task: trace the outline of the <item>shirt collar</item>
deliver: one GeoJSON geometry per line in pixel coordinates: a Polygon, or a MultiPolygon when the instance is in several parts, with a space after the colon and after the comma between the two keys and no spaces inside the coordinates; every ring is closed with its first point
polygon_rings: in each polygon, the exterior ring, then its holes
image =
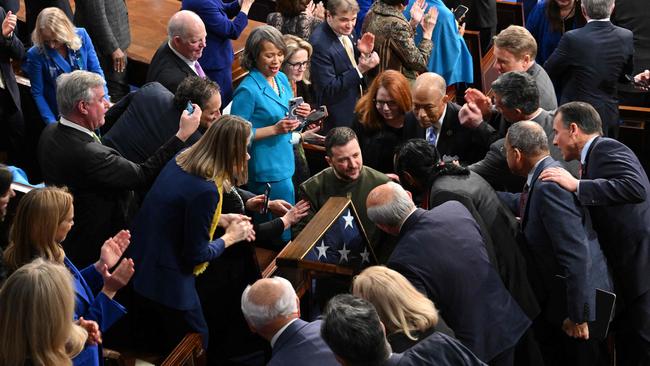
{"type": "Polygon", "coordinates": [[[610,18],[608,17],[609,18],[597,19],[591,19],[587,20],[587,23],[594,22],[610,22],[610,18]]]}
{"type": "Polygon", "coordinates": [[[295,318],[291,320],[276,332],[272,338],[270,342],[271,347],[273,348],[279,337],[292,323],[298,320],[298,318],[295,318]]]}
{"type": "Polygon", "coordinates": [[[584,146],[581,152],[580,159],[580,163],[584,166],[586,159],[587,154],[591,145],[596,138],[597,136],[592,136],[594,137],[590,138],[584,146]]]}
{"type": "Polygon", "coordinates": [[[94,139],[94,135],[93,132],[86,128],[74,122],[68,120],[62,116],[60,119],[59,123],[63,125],[77,130],[87,134],[90,136],[94,139]]]}
{"type": "Polygon", "coordinates": [[[532,182],[533,176],[536,170],[540,163],[544,161],[545,159],[549,157],[549,155],[545,156],[539,160],[537,162],[531,169],[528,174],[526,184],[530,187],[532,182]]]}
{"type": "Polygon", "coordinates": [[[168,41],[168,45],[172,52],[177,56],[184,62],[198,75],[198,73],[195,68],[196,61],[193,61],[188,59],[181,54],[176,50],[174,48],[171,43],[171,41],[168,41]]]}

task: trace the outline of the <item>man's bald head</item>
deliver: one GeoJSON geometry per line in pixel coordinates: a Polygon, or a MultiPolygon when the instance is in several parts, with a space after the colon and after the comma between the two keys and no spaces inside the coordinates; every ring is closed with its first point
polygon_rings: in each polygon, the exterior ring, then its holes
{"type": "Polygon", "coordinates": [[[420,74],[416,80],[412,89],[413,112],[421,127],[427,128],[437,123],[445,109],[445,104],[447,103],[446,90],[446,82],[440,75],[430,72],[420,74]]]}
{"type": "Polygon", "coordinates": [[[245,289],[242,295],[241,304],[242,311],[249,325],[257,331],[263,330],[267,326],[280,320],[286,320],[285,323],[294,318],[299,316],[297,296],[290,282],[283,278],[279,277],[261,279],[250,285],[245,289]]]}
{"type": "MultiPolygon", "coordinates": [[[[415,205],[409,195],[398,183],[390,182],[385,184],[378,186],[371,191],[366,199],[367,214],[370,219],[383,230],[390,229],[399,229],[406,218],[415,210],[415,205]]],[[[394,230],[389,230],[392,234],[394,230]]]]}
{"type": "Polygon", "coordinates": [[[199,26],[203,26],[203,23],[200,17],[195,13],[191,11],[187,10],[182,10],[175,13],[169,20],[167,30],[169,39],[171,39],[175,36],[179,36],[183,38],[186,38],[190,29],[199,26]]]}

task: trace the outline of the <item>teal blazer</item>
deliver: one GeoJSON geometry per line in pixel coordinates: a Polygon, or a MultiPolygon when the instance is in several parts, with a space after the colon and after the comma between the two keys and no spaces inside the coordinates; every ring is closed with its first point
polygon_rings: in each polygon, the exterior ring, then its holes
{"type": "MultiPolygon", "coordinates": [[[[288,114],[288,104],[293,95],[291,87],[285,74],[281,72],[275,77],[275,81],[279,88],[279,96],[273,89],[260,71],[254,68],[240,84],[234,92],[231,110],[231,114],[244,118],[252,123],[254,138],[257,128],[272,126],[288,114]]],[[[253,140],[250,152],[251,158],[248,164],[249,170],[249,180],[256,182],[275,182],[293,177],[295,167],[293,149],[290,141],[291,133],[281,134],[259,140],[253,140]]]]}

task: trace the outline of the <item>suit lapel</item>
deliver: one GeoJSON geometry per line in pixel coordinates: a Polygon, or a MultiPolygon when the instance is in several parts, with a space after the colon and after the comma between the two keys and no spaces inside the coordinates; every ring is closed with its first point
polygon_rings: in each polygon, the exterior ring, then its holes
{"type": "MultiPolygon", "coordinates": [[[[71,67],[67,61],[55,50],[48,47],[43,47],[43,49],[47,54],[47,55],[51,62],[52,62],[65,73],[68,73],[72,71],[71,67]]],[[[68,52],[72,52],[69,49],[68,52]]]]}
{"type": "MultiPolygon", "coordinates": [[[[331,28],[328,23],[326,27],[327,31],[327,34],[331,37],[332,41],[332,45],[336,53],[338,58],[345,60],[347,66],[349,65],[348,69],[351,69],[353,67],[345,50],[341,42],[336,34],[331,28]]],[[[356,43],[350,36],[351,43],[353,44],[353,50],[356,43]]]]}
{"type": "MultiPolygon", "coordinates": [[[[258,86],[262,91],[262,93],[277,103],[284,109],[288,111],[288,106],[281,98],[273,89],[269,84],[267,80],[259,70],[253,69],[250,74],[256,82],[258,86]]],[[[288,92],[278,81],[277,75],[275,79],[279,90],[281,94],[287,93],[288,92]]]]}
{"type": "Polygon", "coordinates": [[[187,76],[192,76],[197,74],[192,70],[188,64],[177,56],[171,49],[171,48],[167,42],[165,45],[166,50],[165,50],[171,57],[177,65],[182,71],[184,71],[187,76]]]}
{"type": "Polygon", "coordinates": [[[92,299],[92,292],[81,274],[75,266],[66,258],[64,258],[64,263],[72,275],[74,279],[75,291],[86,303],[90,304],[92,299]]]}
{"type": "Polygon", "coordinates": [[[585,178],[589,177],[588,174],[588,166],[590,155],[592,152],[595,146],[597,145],[601,138],[600,137],[596,137],[593,141],[589,148],[585,157],[585,162],[582,167],[582,173],[581,178],[585,178]]]}
{"type": "Polygon", "coordinates": [[[528,195],[524,212],[524,218],[521,224],[523,230],[527,222],[528,217],[529,217],[528,213],[530,205],[533,195],[535,186],[539,176],[543,170],[547,168],[547,167],[555,162],[550,156],[547,156],[536,168],[531,181],[528,192],[528,195]]]}

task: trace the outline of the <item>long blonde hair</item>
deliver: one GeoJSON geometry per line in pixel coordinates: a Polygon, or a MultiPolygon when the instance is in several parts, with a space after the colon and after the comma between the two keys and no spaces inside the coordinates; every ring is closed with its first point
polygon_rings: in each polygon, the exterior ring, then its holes
{"type": "MultiPolygon", "coordinates": [[[[291,58],[297,51],[302,50],[306,50],[308,57],[308,61],[310,60],[313,52],[313,49],[310,43],[297,36],[289,34],[285,34],[283,37],[287,50],[285,56],[282,67],[283,71],[286,75],[290,75],[289,69],[290,65],[288,63],[291,58]]],[[[303,76],[303,82],[308,85],[310,84],[310,76],[309,67],[306,67],[303,76]]]]}
{"type": "Polygon", "coordinates": [[[72,365],[71,359],[82,351],[87,338],[86,331],[73,323],[75,300],[72,277],[67,269],[61,265],[45,261],[39,258],[15,271],[6,281],[0,292],[0,363],[4,366],[22,366],[28,361],[34,366],[47,366],[72,365]]]}
{"type": "Polygon", "coordinates": [[[223,182],[225,191],[229,191],[232,185],[236,186],[246,183],[248,178],[247,155],[247,143],[251,135],[251,124],[240,117],[232,115],[223,115],[215,121],[195,144],[182,152],[176,158],[177,164],[186,172],[216,182],[223,182]]]}
{"type": "Polygon", "coordinates": [[[46,187],[31,190],[20,200],[11,230],[9,244],[4,254],[4,260],[10,271],[14,270],[38,257],[58,263],[63,263],[64,251],[55,238],[59,226],[73,207],[73,196],[64,188],[46,187]]]}
{"type": "Polygon", "coordinates": [[[367,268],[353,280],[352,291],[354,295],[365,299],[374,305],[382,322],[385,326],[388,334],[402,332],[410,339],[417,340],[417,336],[413,335],[413,331],[423,332],[435,326],[438,321],[438,313],[432,301],[416,290],[410,282],[398,272],[383,266],[373,266],[367,268]]]}
{"type": "Polygon", "coordinates": [[[32,40],[33,44],[42,49],[44,46],[42,31],[47,29],[57,36],[57,41],[63,43],[69,48],[76,51],[80,49],[82,44],[80,38],[75,31],[75,27],[62,10],[55,7],[49,7],[42,10],[37,17],[34,30],[32,34],[32,40]]]}

